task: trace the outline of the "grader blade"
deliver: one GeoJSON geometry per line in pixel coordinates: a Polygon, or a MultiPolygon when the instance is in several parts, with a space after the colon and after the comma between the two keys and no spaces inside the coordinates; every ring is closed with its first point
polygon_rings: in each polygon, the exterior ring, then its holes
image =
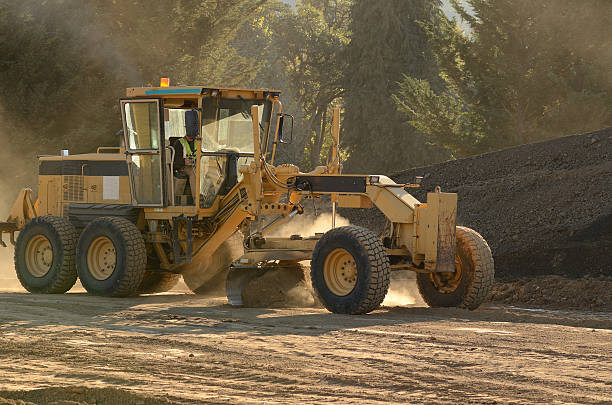
{"type": "Polygon", "coordinates": [[[237,265],[231,266],[226,279],[226,295],[231,306],[243,306],[244,304],[242,296],[242,292],[249,282],[261,276],[267,270],[256,267],[245,267],[237,265]]]}
{"type": "Polygon", "coordinates": [[[315,302],[308,275],[310,269],[298,262],[284,261],[262,263],[257,266],[235,264],[228,274],[226,286],[227,297],[231,305],[250,307],[269,308],[313,306],[315,302]]]}

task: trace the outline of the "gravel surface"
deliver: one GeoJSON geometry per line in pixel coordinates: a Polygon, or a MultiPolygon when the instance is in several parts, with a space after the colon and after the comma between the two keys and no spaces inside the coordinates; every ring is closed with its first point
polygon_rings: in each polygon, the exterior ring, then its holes
{"type": "Polygon", "coordinates": [[[289,404],[394,404],[611,403],[612,364],[610,350],[612,319],[610,314],[519,308],[496,304],[483,306],[477,310],[385,306],[365,316],[336,315],[319,308],[270,309],[266,308],[231,308],[224,298],[212,299],[179,292],[122,299],[89,296],[85,294],[41,295],[5,292],[0,287],[0,404],[92,405],[97,404],[289,404]]]}

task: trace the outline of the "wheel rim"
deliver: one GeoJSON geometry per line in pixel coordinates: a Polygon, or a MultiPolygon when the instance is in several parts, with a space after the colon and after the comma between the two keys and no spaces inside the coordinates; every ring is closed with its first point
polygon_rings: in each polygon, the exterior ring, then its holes
{"type": "Polygon", "coordinates": [[[327,257],[324,264],[324,278],[327,286],[332,293],[338,296],[346,296],[352,292],[357,282],[358,274],[354,258],[349,252],[341,248],[339,248],[332,251],[327,257]]]}
{"type": "Polygon", "coordinates": [[[109,278],[115,270],[116,264],[116,253],[115,248],[111,240],[104,236],[101,236],[94,240],[89,247],[87,253],[87,263],[90,274],[97,280],[105,280],[109,278]]]}
{"type": "Polygon", "coordinates": [[[50,242],[44,235],[36,235],[27,243],[25,255],[27,270],[35,277],[42,277],[46,275],[51,268],[53,260],[53,250],[50,242]]]}
{"type": "Polygon", "coordinates": [[[445,294],[454,292],[458,287],[460,283],[462,275],[462,262],[460,257],[457,254],[455,257],[455,273],[447,272],[436,272],[430,273],[430,275],[432,282],[438,291],[445,294]]]}

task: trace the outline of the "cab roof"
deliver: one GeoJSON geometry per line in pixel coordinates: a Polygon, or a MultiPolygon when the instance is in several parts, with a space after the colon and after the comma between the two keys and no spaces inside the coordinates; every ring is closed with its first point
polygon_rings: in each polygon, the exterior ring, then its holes
{"type": "Polygon", "coordinates": [[[146,97],[150,96],[168,98],[168,97],[191,98],[195,98],[201,95],[214,95],[215,92],[220,93],[222,97],[229,98],[238,98],[238,96],[248,99],[265,99],[269,97],[275,98],[279,96],[281,91],[272,89],[253,89],[231,88],[215,86],[172,86],[170,87],[137,87],[127,88],[126,93],[126,97],[146,97]]]}

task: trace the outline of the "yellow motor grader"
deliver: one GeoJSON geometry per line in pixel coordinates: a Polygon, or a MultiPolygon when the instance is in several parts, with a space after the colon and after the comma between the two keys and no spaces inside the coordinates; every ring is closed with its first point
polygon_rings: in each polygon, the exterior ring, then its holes
{"type": "Polygon", "coordinates": [[[22,189],[6,222],[0,223],[0,236],[6,232],[15,246],[15,269],[21,284],[31,293],[65,293],[79,279],[88,293],[106,296],[122,296],[163,291],[172,288],[181,277],[195,293],[205,293],[224,282],[230,304],[242,305],[242,288],[270,268],[286,268],[310,259],[312,288],[325,307],[333,313],[363,314],[378,308],[388,291],[391,270],[414,270],[421,295],[430,306],[477,308],[487,296],[493,281],[493,260],[487,242],[474,230],[456,226],[457,195],[436,190],[427,194],[427,203],[418,202],[409,192],[418,184],[397,184],[384,175],[342,174],[339,153],[339,110],[334,110],[331,158],[328,164],[303,173],[295,164],[274,164],[277,149],[292,136],[293,117],[282,112],[279,91],[270,89],[239,89],[198,86],[127,88],[127,96],[119,101],[123,122],[123,147],[99,147],[96,153],[39,157],[38,199],[33,200],[31,189],[22,189]],[[377,207],[388,219],[382,236],[357,226],[334,227],[324,234],[271,237],[272,231],[304,212],[305,202],[325,196],[331,202],[334,217],[336,207],[361,208],[377,207]],[[176,141],[184,136],[187,112],[198,118],[193,157],[193,177],[177,188],[176,141]]]}

